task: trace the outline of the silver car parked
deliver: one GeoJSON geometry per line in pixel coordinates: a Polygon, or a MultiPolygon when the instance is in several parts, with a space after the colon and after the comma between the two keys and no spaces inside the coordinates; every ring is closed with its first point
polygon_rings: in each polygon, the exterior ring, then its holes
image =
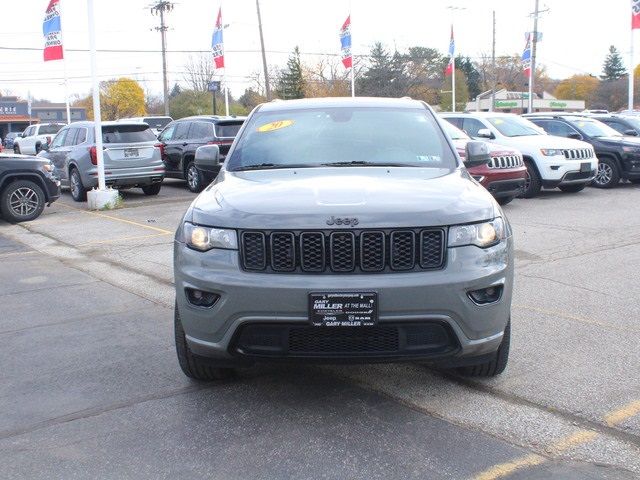
{"type": "MultiPolygon", "coordinates": [[[[121,189],[140,187],[146,195],[158,195],[165,172],[160,147],[154,134],[147,124],[141,123],[103,122],[102,128],[103,153],[106,184],[121,189]]],[[[94,131],[94,122],[85,121],[74,123],[60,130],[49,147],[39,155],[50,159],[55,168],[55,173],[60,179],[63,186],[70,188],[74,201],[86,201],[86,191],[98,185],[97,155],[94,131]]]]}

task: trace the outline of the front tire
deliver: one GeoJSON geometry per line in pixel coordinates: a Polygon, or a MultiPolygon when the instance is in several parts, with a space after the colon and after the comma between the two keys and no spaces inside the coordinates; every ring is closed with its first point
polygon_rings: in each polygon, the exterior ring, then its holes
{"type": "Polygon", "coordinates": [[[586,184],[578,184],[576,185],[569,185],[559,186],[560,190],[566,193],[576,193],[582,191],[586,186],[586,184]]]}
{"type": "Polygon", "coordinates": [[[42,214],[45,204],[45,196],[43,191],[40,186],[33,182],[28,180],[18,180],[8,185],[2,192],[0,196],[0,210],[4,218],[11,223],[15,223],[33,220],[42,214]]]}
{"type": "Polygon", "coordinates": [[[196,167],[192,160],[187,166],[185,173],[185,178],[187,182],[188,187],[191,192],[198,193],[203,189],[203,180],[201,174],[196,167]]]}
{"type": "Polygon", "coordinates": [[[21,151],[19,145],[14,145],[13,149],[15,154],[21,154],[21,151]]]}
{"type": "Polygon", "coordinates": [[[541,180],[536,168],[532,161],[528,160],[525,160],[526,172],[525,184],[523,188],[522,198],[533,198],[539,194],[542,186],[541,180]]]}
{"type": "Polygon", "coordinates": [[[614,159],[604,158],[599,161],[596,175],[592,183],[593,186],[599,188],[611,188],[617,185],[620,179],[620,173],[617,164],[614,159]]]}
{"type": "Polygon", "coordinates": [[[194,355],[189,349],[181,322],[178,309],[176,304],[174,318],[174,330],[176,350],[179,364],[183,372],[188,377],[200,381],[210,381],[228,379],[233,375],[233,369],[216,367],[212,363],[205,361],[201,358],[194,355]]]}
{"type": "Polygon", "coordinates": [[[153,196],[158,195],[161,189],[162,184],[160,183],[156,183],[154,184],[141,187],[143,192],[146,196],[153,196]]]}
{"type": "Polygon", "coordinates": [[[86,201],[87,197],[87,191],[82,182],[82,180],[79,172],[76,168],[72,168],[70,173],[69,180],[70,187],[71,193],[73,200],[77,202],[81,202],[86,201]]]}
{"type": "Polygon", "coordinates": [[[465,376],[482,377],[493,377],[503,372],[507,366],[510,347],[510,321],[509,321],[504,331],[502,342],[491,360],[480,364],[462,367],[457,369],[459,373],[465,376]]]}

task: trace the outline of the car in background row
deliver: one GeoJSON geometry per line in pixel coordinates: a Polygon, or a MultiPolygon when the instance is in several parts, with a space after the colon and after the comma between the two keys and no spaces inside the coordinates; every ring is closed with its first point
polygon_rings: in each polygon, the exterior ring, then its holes
{"type": "Polygon", "coordinates": [[[49,160],[30,156],[2,154],[0,158],[0,214],[7,222],[14,223],[33,220],[38,217],[44,209],[45,205],[49,205],[60,197],[60,182],[53,174],[54,168],[49,160]]]}
{"type": "Polygon", "coordinates": [[[3,146],[8,149],[13,149],[14,142],[15,138],[17,138],[20,133],[18,132],[10,132],[8,133],[7,133],[2,142],[3,146]]]}
{"type": "MultiPolygon", "coordinates": [[[[507,204],[522,193],[526,177],[526,169],[521,153],[517,150],[487,142],[489,149],[490,161],[486,164],[467,168],[470,174],[483,186],[488,190],[501,205],[507,204]]],[[[449,122],[442,122],[445,131],[453,142],[460,157],[465,160],[467,143],[473,139],[449,122]]]]}
{"type": "Polygon", "coordinates": [[[531,121],[545,130],[548,134],[570,138],[576,138],[588,142],[594,149],[599,161],[597,173],[593,181],[593,186],[603,188],[610,188],[618,184],[621,179],[627,179],[634,183],[640,183],[640,138],[632,136],[623,136],[615,130],[596,119],[579,115],[565,114],[549,114],[537,113],[525,115],[531,121]]]}
{"type": "Polygon", "coordinates": [[[526,119],[510,113],[488,112],[475,112],[473,113],[443,113],[441,116],[475,139],[485,140],[494,140],[498,144],[515,148],[522,152],[527,172],[523,194],[524,198],[536,197],[542,188],[560,188],[561,191],[574,193],[582,190],[595,178],[598,162],[593,149],[589,144],[578,140],[557,137],[546,134],[541,128],[526,119]]]}
{"type": "MultiPolygon", "coordinates": [[[[160,147],[154,134],[145,123],[102,122],[103,153],[106,185],[121,189],[140,187],[146,195],[157,195],[161,188],[161,183],[164,177],[164,168],[161,158],[160,147]]],[[[39,154],[52,162],[63,186],[68,186],[75,201],[85,201],[88,190],[98,185],[97,155],[93,121],[74,122],[62,129],[54,139],[51,145],[39,154]]]]}
{"type": "Polygon", "coordinates": [[[146,123],[156,135],[156,136],[160,134],[163,129],[171,122],[173,121],[172,117],[168,116],[146,116],[144,117],[134,117],[118,119],[118,122],[133,123],[137,122],[146,123]]]}
{"type": "Polygon", "coordinates": [[[162,145],[162,153],[167,177],[187,180],[188,189],[194,192],[199,192],[217,175],[217,171],[211,172],[209,176],[205,176],[195,165],[195,152],[198,147],[209,144],[218,145],[222,162],[245,119],[244,117],[202,115],[183,118],[170,123],[161,133],[158,138],[162,145]]]}
{"type": "Polygon", "coordinates": [[[640,117],[631,115],[610,114],[606,115],[598,114],[590,114],[585,116],[587,116],[595,119],[605,124],[625,136],[640,136],[640,117]]]}
{"type": "Polygon", "coordinates": [[[14,140],[13,147],[14,153],[19,154],[37,155],[42,149],[44,145],[50,144],[52,139],[65,125],[64,123],[42,123],[29,126],[20,134],[14,140]]]}

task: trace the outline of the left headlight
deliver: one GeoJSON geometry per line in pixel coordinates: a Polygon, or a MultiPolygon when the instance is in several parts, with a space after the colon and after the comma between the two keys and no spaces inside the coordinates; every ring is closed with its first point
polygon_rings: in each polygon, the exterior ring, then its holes
{"type": "Polygon", "coordinates": [[[560,149],[540,149],[541,153],[545,156],[551,156],[564,155],[563,151],[560,149]]]}
{"type": "Polygon", "coordinates": [[[50,173],[54,171],[54,166],[50,163],[43,165],[43,168],[45,171],[50,173]]]}
{"type": "Polygon", "coordinates": [[[472,224],[451,226],[449,229],[448,247],[456,247],[474,245],[482,248],[486,248],[495,245],[506,238],[506,232],[504,220],[500,217],[497,217],[493,220],[486,222],[472,224]]]}
{"type": "Polygon", "coordinates": [[[201,251],[206,251],[214,248],[238,250],[238,242],[235,230],[206,227],[185,222],[183,226],[183,237],[186,244],[192,248],[201,251]]]}
{"type": "Polygon", "coordinates": [[[631,153],[636,154],[640,153],[640,147],[632,146],[623,146],[622,149],[625,153],[631,153]]]}

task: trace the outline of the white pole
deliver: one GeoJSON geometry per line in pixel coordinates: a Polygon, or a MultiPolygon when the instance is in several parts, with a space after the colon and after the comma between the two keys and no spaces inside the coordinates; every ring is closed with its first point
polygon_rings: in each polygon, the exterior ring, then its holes
{"type": "Polygon", "coordinates": [[[451,58],[452,68],[452,112],[456,112],[456,101],[455,80],[455,51],[451,58]]]}
{"type": "MultiPolygon", "coordinates": [[[[63,30],[61,27],[60,34],[60,38],[62,46],[63,52],[63,71],[64,77],[65,99],[67,124],[71,123],[70,107],[69,103],[68,84],[66,64],[66,55],[64,52],[64,37],[63,30]]],[[[60,0],[58,6],[59,4],[59,15],[62,23],[62,16],[63,10],[62,6],[63,4],[63,0],[60,0]]]]}
{"type": "Polygon", "coordinates": [[[99,190],[106,190],[103,154],[102,131],[101,119],[99,83],[97,77],[96,47],[95,42],[94,7],[94,0],[87,0],[88,16],[89,41],[90,45],[90,58],[93,98],[94,120],[94,129],[97,158],[98,180],[99,190]]]}
{"type": "MultiPolygon", "coordinates": [[[[225,106],[226,116],[229,116],[229,98],[227,82],[226,71],[226,66],[225,66],[223,72],[223,79],[225,98],[225,106]]],[[[225,59],[225,63],[226,65],[226,57],[225,59]]]]}
{"type": "Polygon", "coordinates": [[[355,98],[355,60],[353,38],[353,28],[352,5],[352,1],[350,0],[349,5],[350,30],[351,40],[351,67],[350,71],[351,91],[351,96],[355,98]]]}
{"type": "Polygon", "coordinates": [[[629,77],[628,92],[628,110],[631,112],[634,108],[634,30],[632,27],[630,37],[630,47],[629,68],[629,72],[628,79],[629,77]]]}

